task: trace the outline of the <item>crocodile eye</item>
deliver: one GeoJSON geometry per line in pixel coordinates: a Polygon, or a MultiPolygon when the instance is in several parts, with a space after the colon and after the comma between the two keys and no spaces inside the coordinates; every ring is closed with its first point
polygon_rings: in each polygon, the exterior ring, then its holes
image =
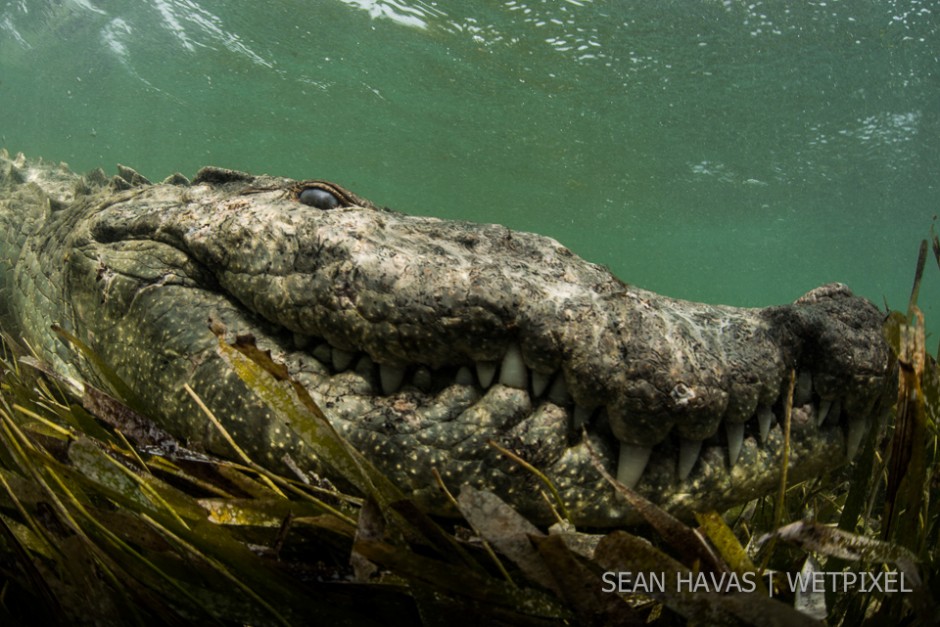
{"type": "Polygon", "coordinates": [[[297,198],[303,204],[324,210],[332,209],[341,206],[340,200],[332,193],[324,189],[313,187],[309,187],[302,190],[297,198]]]}

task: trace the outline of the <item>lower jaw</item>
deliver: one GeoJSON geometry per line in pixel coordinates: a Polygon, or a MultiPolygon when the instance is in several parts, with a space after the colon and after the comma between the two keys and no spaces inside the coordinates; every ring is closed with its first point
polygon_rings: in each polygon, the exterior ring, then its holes
{"type": "MultiPolygon", "coordinates": [[[[782,462],[785,446],[782,425],[775,425],[762,443],[758,437],[746,436],[737,462],[729,467],[727,449],[720,445],[704,445],[695,468],[685,480],[677,478],[675,442],[665,442],[653,448],[645,473],[634,490],[666,511],[682,519],[691,520],[696,512],[721,511],[776,492],[780,487],[782,462]]],[[[643,523],[643,517],[627,503],[626,499],[590,468],[587,447],[580,445],[569,450],[565,457],[569,467],[562,471],[553,468],[547,473],[557,486],[562,497],[567,503],[573,523],[577,525],[603,527],[643,523]],[[586,477],[598,477],[596,482],[588,482],[586,477]],[[571,470],[580,466],[581,472],[571,470]]],[[[821,428],[792,425],[788,448],[789,460],[786,482],[787,486],[819,476],[846,463],[846,439],[840,426],[821,428]]],[[[537,518],[545,518],[549,510],[543,507],[537,518]]],[[[597,440],[591,444],[597,450],[597,440]]]]}
{"type": "MultiPolygon", "coordinates": [[[[453,385],[434,395],[404,391],[384,398],[368,394],[369,385],[358,381],[355,373],[344,373],[341,378],[316,375],[298,375],[340,431],[409,495],[433,511],[451,513],[430,469],[435,468],[454,493],[465,483],[496,492],[523,513],[538,521],[551,522],[555,516],[540,492],[541,481],[487,444],[489,439],[518,452],[548,476],[558,490],[575,524],[591,526],[629,525],[640,522],[639,516],[595,470],[586,446],[570,427],[570,409],[543,402],[534,405],[525,391],[498,385],[483,393],[471,386],[453,385]]],[[[677,438],[671,437],[652,448],[645,471],[635,487],[636,491],[679,517],[690,518],[693,512],[727,508],[773,492],[779,487],[784,445],[783,426],[775,422],[763,440],[758,433],[746,433],[736,462],[731,466],[726,442],[718,436],[704,441],[697,462],[684,479],[679,480],[677,438]]],[[[844,463],[847,459],[845,426],[836,421],[817,427],[812,407],[794,409],[789,447],[788,485],[812,477],[844,463]]],[[[615,475],[620,444],[611,435],[594,433],[589,438],[608,470],[615,475]]]]}
{"type": "Polygon", "coordinates": [[[705,446],[696,467],[685,481],[677,481],[674,456],[665,454],[650,462],[648,471],[638,486],[639,491],[658,503],[661,507],[683,518],[689,518],[694,513],[713,509],[719,511],[777,491],[781,484],[784,453],[788,454],[786,485],[802,481],[834,469],[847,461],[845,435],[839,425],[819,429],[814,427],[792,423],[789,443],[785,443],[784,426],[774,424],[763,443],[759,437],[749,436],[745,438],[738,460],[733,466],[729,465],[726,449],[721,446],[705,446]]]}

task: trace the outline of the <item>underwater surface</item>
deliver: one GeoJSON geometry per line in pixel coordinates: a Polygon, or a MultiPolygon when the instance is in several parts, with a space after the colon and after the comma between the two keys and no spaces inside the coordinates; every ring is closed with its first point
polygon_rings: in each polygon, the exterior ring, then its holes
{"type": "MultiPolygon", "coordinates": [[[[840,280],[879,305],[905,309],[920,244],[940,210],[940,5],[922,0],[814,2],[514,0],[451,3],[408,0],[270,0],[260,3],[213,0],[0,0],[0,147],[70,163],[77,172],[124,162],[155,181],[178,170],[190,177],[204,164],[303,178],[329,178],[382,205],[410,213],[501,224],[554,237],[588,260],[609,266],[623,280],[670,296],[752,307],[788,302],[821,283],[840,280]]],[[[940,332],[940,274],[930,258],[920,298],[935,345],[940,332]]]]}

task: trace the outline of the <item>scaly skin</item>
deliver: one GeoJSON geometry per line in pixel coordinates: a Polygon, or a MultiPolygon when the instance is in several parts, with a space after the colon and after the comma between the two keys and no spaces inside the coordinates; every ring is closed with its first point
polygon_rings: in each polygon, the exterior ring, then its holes
{"type": "Polygon", "coordinates": [[[66,168],[1,152],[0,168],[0,323],[6,331],[29,342],[58,372],[101,381],[93,367],[64,346],[49,329],[56,322],[88,343],[151,409],[164,428],[195,446],[231,454],[181,387],[188,382],[257,461],[279,469],[285,453],[301,466],[320,470],[295,434],[246,387],[222,360],[209,320],[223,324],[230,335],[250,333],[305,385],[339,431],[405,490],[433,511],[444,506],[430,470],[435,467],[453,488],[465,483],[494,490],[532,517],[550,518],[536,479],[485,444],[490,438],[512,449],[549,474],[578,524],[611,525],[633,521],[634,513],[592,468],[581,434],[583,426],[608,468],[647,497],[678,514],[741,502],[772,490],[778,480],[782,436],[779,420],[791,370],[799,373],[793,413],[790,476],[795,481],[844,463],[853,453],[861,433],[886,402],[889,356],[881,334],[882,313],[838,283],[815,289],[794,304],[760,309],[713,306],[670,299],[623,283],[600,266],[583,261],[552,239],[495,226],[409,216],[382,209],[332,184],[204,168],[191,183],[179,175],[155,185],[127,167],[109,181],[100,170],[80,178],[66,168]]]}

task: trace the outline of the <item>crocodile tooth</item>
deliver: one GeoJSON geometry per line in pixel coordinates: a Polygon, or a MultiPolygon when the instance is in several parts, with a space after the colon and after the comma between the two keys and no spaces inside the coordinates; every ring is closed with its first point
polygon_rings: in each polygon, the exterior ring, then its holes
{"type": "Polygon", "coordinates": [[[293,333],[293,344],[296,350],[305,350],[311,345],[313,341],[313,337],[299,333],[293,333]]]}
{"type": "Polygon", "coordinates": [[[482,361],[476,363],[477,376],[482,388],[487,389],[491,386],[496,372],[496,365],[494,362],[482,361]]]}
{"type": "Polygon", "coordinates": [[[838,400],[833,401],[827,417],[831,425],[832,424],[837,424],[839,420],[841,414],[842,408],[841,400],[837,399],[838,400]]]}
{"type": "Polygon", "coordinates": [[[455,382],[460,385],[470,386],[474,385],[475,381],[474,377],[470,369],[466,366],[461,366],[458,370],[455,377],[455,382]]]}
{"type": "Polygon", "coordinates": [[[680,437],[679,456],[677,467],[677,474],[680,480],[684,480],[690,475],[691,471],[698,459],[702,443],[702,440],[694,440],[680,437]]]}
{"type": "Polygon", "coordinates": [[[549,390],[547,398],[552,402],[558,405],[566,405],[570,403],[571,399],[565,378],[563,374],[559,372],[549,390]]]}
{"type": "Polygon", "coordinates": [[[579,431],[588,424],[593,413],[596,408],[576,404],[574,408],[573,417],[573,426],[576,431],[579,431]]]}
{"type": "Polygon", "coordinates": [[[813,388],[812,375],[810,371],[806,370],[798,373],[796,387],[794,394],[794,406],[799,407],[811,402],[813,388]]]}
{"type": "Polygon", "coordinates": [[[531,376],[532,394],[536,397],[540,397],[545,391],[550,383],[552,374],[550,373],[541,373],[536,371],[532,371],[531,376]]]}
{"type": "Polygon", "coordinates": [[[652,447],[650,447],[621,443],[620,447],[617,474],[617,481],[631,488],[635,487],[642,475],[646,467],[652,451],[652,447]]]}
{"type": "Polygon", "coordinates": [[[382,390],[384,395],[391,395],[399,390],[404,379],[405,373],[405,368],[381,364],[380,367],[380,378],[382,390]]]}
{"type": "Polygon", "coordinates": [[[332,350],[328,343],[322,343],[315,348],[312,352],[312,354],[317,360],[326,365],[330,365],[332,362],[332,350]]]}
{"type": "Polygon", "coordinates": [[[738,458],[743,445],[744,431],[744,423],[731,423],[729,422],[725,424],[726,430],[726,434],[728,441],[729,466],[734,466],[738,458]]]}
{"type": "Polygon", "coordinates": [[[858,415],[854,415],[848,419],[848,429],[846,439],[846,453],[847,459],[852,460],[857,453],[862,439],[866,430],[866,422],[864,418],[858,415]]]}
{"type": "Polygon", "coordinates": [[[760,405],[758,409],[757,416],[759,427],[759,431],[761,442],[766,442],[767,437],[774,418],[770,405],[760,405]]]}
{"type": "Polygon", "coordinates": [[[426,392],[430,391],[432,384],[432,375],[429,369],[424,366],[419,366],[415,371],[413,377],[413,385],[420,390],[426,392]]]}
{"type": "Polygon", "coordinates": [[[370,384],[374,389],[376,386],[375,371],[375,364],[369,355],[363,354],[355,364],[354,371],[370,383],[370,384]]]}
{"type": "Polygon", "coordinates": [[[828,400],[822,400],[819,405],[817,409],[817,413],[816,422],[817,427],[821,427],[824,423],[832,405],[832,401],[828,400]]]}
{"type": "Polygon", "coordinates": [[[344,371],[350,367],[356,355],[356,353],[340,349],[334,347],[332,351],[332,362],[335,370],[339,372],[344,371]]]}
{"type": "Polygon", "coordinates": [[[519,345],[514,343],[509,346],[503,360],[500,369],[499,383],[506,386],[521,389],[526,389],[528,385],[529,374],[522,357],[522,353],[519,345]]]}

